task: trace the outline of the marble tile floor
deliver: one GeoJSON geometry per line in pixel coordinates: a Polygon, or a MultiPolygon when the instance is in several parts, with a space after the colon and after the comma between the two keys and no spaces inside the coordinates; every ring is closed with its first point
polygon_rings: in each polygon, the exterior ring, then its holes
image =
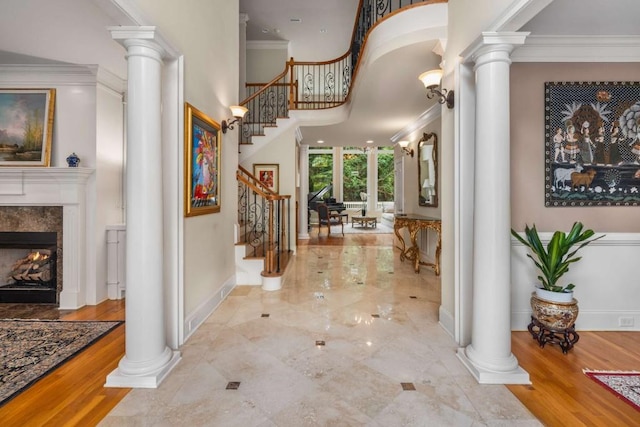
{"type": "Polygon", "coordinates": [[[540,426],[540,422],[503,386],[478,384],[457,359],[455,342],[438,324],[440,281],[429,268],[423,268],[419,274],[414,273],[409,263],[401,263],[393,247],[337,246],[298,246],[298,253],[286,274],[282,291],[267,292],[258,287],[238,286],[182,347],[182,361],[157,390],[137,389],[130,392],[99,425],[106,426],[375,426],[540,426]]]}

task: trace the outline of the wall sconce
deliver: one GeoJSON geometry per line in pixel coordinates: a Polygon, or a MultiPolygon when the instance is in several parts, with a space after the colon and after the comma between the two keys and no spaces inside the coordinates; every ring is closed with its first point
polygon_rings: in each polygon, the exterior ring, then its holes
{"type": "Polygon", "coordinates": [[[223,133],[226,133],[228,129],[234,130],[234,124],[243,118],[246,113],[247,113],[248,109],[242,106],[231,106],[229,107],[232,112],[233,118],[228,119],[221,122],[221,129],[223,133]]]}
{"type": "Polygon", "coordinates": [[[409,141],[403,140],[398,142],[401,148],[404,153],[411,156],[412,158],[414,155],[414,151],[412,148],[410,149],[407,148],[409,144],[409,141]]]}
{"type": "Polygon", "coordinates": [[[435,69],[422,73],[419,77],[419,79],[424,85],[427,90],[427,97],[430,99],[435,96],[439,96],[438,102],[442,104],[446,103],[447,108],[452,109],[454,106],[454,91],[443,88],[438,90],[443,73],[441,69],[435,69]]]}

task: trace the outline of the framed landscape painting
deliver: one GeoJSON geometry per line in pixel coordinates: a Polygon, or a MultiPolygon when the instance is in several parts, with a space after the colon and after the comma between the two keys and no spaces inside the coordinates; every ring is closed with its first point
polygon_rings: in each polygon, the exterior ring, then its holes
{"type": "Polygon", "coordinates": [[[613,206],[640,206],[640,82],[546,82],[545,87],[545,207],[613,206]]]}
{"type": "Polygon", "coordinates": [[[254,171],[253,173],[258,179],[264,185],[273,192],[278,193],[279,189],[279,164],[254,164],[253,167],[254,171]]]}
{"type": "Polygon", "coordinates": [[[220,200],[220,183],[221,149],[220,125],[190,104],[185,102],[185,216],[192,216],[219,212],[221,207],[220,200]]]}
{"type": "Polygon", "coordinates": [[[0,89],[0,166],[50,166],[50,161],[55,99],[55,89],[0,89]]]}

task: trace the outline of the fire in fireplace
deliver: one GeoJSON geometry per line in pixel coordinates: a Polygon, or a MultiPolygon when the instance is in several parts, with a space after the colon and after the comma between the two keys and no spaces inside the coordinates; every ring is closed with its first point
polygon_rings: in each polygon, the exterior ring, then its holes
{"type": "Polygon", "coordinates": [[[57,276],[56,272],[57,258],[57,232],[0,232],[0,302],[7,303],[57,303],[57,276]]]}

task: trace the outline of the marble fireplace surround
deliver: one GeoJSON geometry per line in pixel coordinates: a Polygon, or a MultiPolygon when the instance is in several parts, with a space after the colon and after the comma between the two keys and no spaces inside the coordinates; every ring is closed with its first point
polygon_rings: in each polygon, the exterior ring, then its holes
{"type": "Polygon", "coordinates": [[[62,286],[59,299],[59,309],[75,309],[87,304],[88,286],[97,286],[88,279],[87,273],[88,249],[92,247],[92,234],[87,232],[87,203],[86,186],[95,169],[86,168],[30,167],[31,168],[11,167],[0,169],[0,207],[7,206],[62,206],[63,238],[62,242],[63,258],[62,271],[63,269],[62,286]]]}

